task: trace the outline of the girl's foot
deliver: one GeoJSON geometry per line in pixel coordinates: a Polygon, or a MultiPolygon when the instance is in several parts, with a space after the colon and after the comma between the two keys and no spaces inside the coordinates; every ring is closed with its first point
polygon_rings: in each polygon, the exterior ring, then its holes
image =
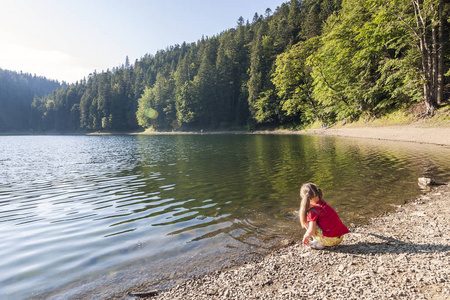
{"type": "Polygon", "coordinates": [[[309,247],[312,249],[318,250],[326,248],[325,247],[325,246],[316,240],[314,238],[313,240],[309,242],[309,247]]]}

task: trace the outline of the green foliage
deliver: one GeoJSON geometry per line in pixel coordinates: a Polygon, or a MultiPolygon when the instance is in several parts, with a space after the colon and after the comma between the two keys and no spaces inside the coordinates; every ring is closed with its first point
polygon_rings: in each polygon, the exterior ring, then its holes
{"type": "Polygon", "coordinates": [[[155,83],[152,88],[146,88],[142,96],[138,100],[138,109],[136,113],[138,124],[142,127],[147,128],[152,127],[157,130],[169,129],[172,123],[176,119],[174,86],[174,79],[172,73],[167,72],[166,74],[158,73],[155,83]]]}
{"type": "Polygon", "coordinates": [[[414,95],[420,95],[417,83],[417,77],[412,71],[413,67],[409,67],[411,63],[406,57],[411,49],[411,42],[407,38],[404,30],[398,26],[398,21],[369,1],[355,0],[344,1],[342,9],[339,14],[331,16],[328,20],[321,38],[323,46],[309,59],[313,67],[314,89],[314,96],[321,105],[329,106],[338,119],[355,119],[364,114],[377,116],[387,112],[405,102],[415,101],[414,95]]]}
{"type": "Polygon", "coordinates": [[[300,42],[287,51],[277,57],[276,64],[276,68],[272,80],[277,89],[277,93],[280,100],[279,105],[284,116],[299,119],[306,122],[310,122],[317,118],[320,118],[321,113],[316,102],[312,96],[312,85],[311,68],[307,63],[307,59],[318,49],[318,38],[314,38],[304,42],[300,42]]]}
{"type": "Polygon", "coordinates": [[[137,121],[138,119],[138,124],[142,127],[147,128],[151,126],[151,122],[156,116],[157,118],[154,108],[151,107],[154,101],[153,100],[154,97],[151,89],[147,87],[144,91],[144,92],[140,98],[138,100],[138,109],[136,113],[137,121]]]}

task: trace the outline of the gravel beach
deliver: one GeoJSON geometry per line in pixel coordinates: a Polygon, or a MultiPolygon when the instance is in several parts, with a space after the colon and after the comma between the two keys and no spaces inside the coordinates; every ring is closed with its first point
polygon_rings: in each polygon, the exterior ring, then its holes
{"type": "Polygon", "coordinates": [[[373,219],[364,226],[352,227],[339,246],[323,250],[312,250],[304,246],[298,241],[276,251],[257,262],[248,263],[236,268],[217,271],[185,282],[172,288],[160,292],[155,296],[140,297],[146,299],[450,299],[450,253],[450,185],[433,186],[430,191],[417,199],[396,208],[396,211],[373,219]]]}

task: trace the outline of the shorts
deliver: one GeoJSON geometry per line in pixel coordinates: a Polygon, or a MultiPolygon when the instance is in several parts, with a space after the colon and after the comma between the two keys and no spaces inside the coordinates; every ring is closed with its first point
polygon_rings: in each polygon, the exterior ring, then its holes
{"type": "Polygon", "coordinates": [[[317,226],[316,235],[313,235],[314,238],[323,245],[328,247],[338,245],[343,239],[343,235],[338,237],[330,237],[324,236],[322,230],[318,227],[317,226]]]}

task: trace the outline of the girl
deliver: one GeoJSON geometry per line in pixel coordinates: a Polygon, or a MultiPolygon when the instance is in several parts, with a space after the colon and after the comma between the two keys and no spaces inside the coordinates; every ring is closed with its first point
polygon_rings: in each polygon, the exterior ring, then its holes
{"type": "Polygon", "coordinates": [[[343,224],[335,210],[326,203],[323,199],[322,190],[312,183],[307,183],[302,185],[300,192],[301,201],[299,214],[301,225],[307,230],[303,238],[303,243],[313,249],[322,249],[326,246],[333,246],[338,244],[343,240],[343,235],[349,232],[348,228],[343,224]]]}

